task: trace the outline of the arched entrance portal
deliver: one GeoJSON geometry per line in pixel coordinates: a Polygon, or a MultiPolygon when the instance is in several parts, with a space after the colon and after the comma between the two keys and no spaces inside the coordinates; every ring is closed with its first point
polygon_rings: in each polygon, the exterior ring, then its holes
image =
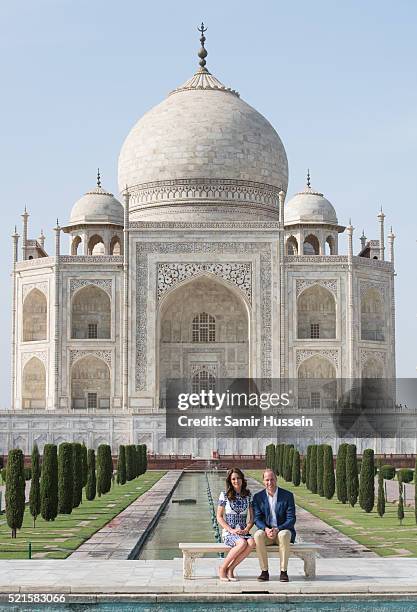
{"type": "MultiPolygon", "coordinates": [[[[184,379],[185,392],[189,393],[202,388],[215,389],[217,380],[224,378],[248,378],[250,373],[249,362],[249,318],[248,307],[244,299],[237,290],[230,288],[222,281],[213,276],[201,276],[179,286],[168,294],[162,302],[159,313],[159,354],[157,360],[159,371],[159,396],[161,409],[165,407],[166,382],[170,379],[184,379]]],[[[210,450],[217,450],[213,443],[210,450]]]]}

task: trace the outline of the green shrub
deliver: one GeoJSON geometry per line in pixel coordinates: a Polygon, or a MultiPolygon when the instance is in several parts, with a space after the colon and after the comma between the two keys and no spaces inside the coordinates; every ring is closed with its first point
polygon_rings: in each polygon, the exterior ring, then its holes
{"type": "Polygon", "coordinates": [[[292,478],[292,474],[293,460],[295,450],[292,446],[288,449],[287,464],[285,478],[286,482],[291,482],[292,478]]]}
{"type": "Polygon", "coordinates": [[[120,444],[119,449],[117,468],[117,482],[122,485],[126,483],[126,461],[125,446],[120,444]]]}
{"type": "Polygon", "coordinates": [[[357,469],[357,464],[356,445],[352,444],[348,444],[346,454],[346,479],[347,497],[349,502],[352,507],[356,504],[358,497],[359,485],[357,469]]]}
{"type": "Polygon", "coordinates": [[[96,495],[96,468],[95,453],[94,449],[88,449],[87,456],[87,477],[86,492],[85,490],[87,500],[90,501],[94,500],[96,495]]]}
{"type": "Polygon", "coordinates": [[[404,510],[403,489],[403,483],[400,478],[398,482],[399,488],[399,498],[397,510],[397,515],[400,522],[401,527],[402,526],[402,522],[404,518],[404,510]]]}
{"type": "Polygon", "coordinates": [[[382,465],[381,470],[382,470],[383,478],[387,480],[391,480],[395,478],[396,472],[396,470],[394,466],[388,465],[382,465]]]}
{"type": "Polygon", "coordinates": [[[324,449],[322,444],[317,446],[317,492],[320,496],[324,496],[323,479],[324,467],[323,463],[324,457],[324,449]]]}
{"type": "Polygon", "coordinates": [[[404,483],[408,483],[412,482],[414,477],[414,473],[412,469],[408,468],[402,468],[397,471],[397,477],[404,483]]]}
{"type": "Polygon", "coordinates": [[[36,443],[33,446],[31,457],[31,471],[32,475],[31,482],[29,500],[29,507],[30,513],[33,518],[33,527],[35,528],[36,524],[36,520],[40,512],[40,506],[41,508],[40,499],[40,457],[38,447],[36,443]]]}
{"type": "Polygon", "coordinates": [[[295,486],[299,486],[301,481],[300,464],[300,454],[298,450],[294,449],[293,452],[292,476],[292,481],[295,486]]]}
{"type": "Polygon", "coordinates": [[[375,473],[374,464],[374,451],[371,449],[366,449],[363,453],[360,476],[359,501],[360,507],[367,513],[371,512],[374,506],[375,473]]]}
{"type": "MultiPolygon", "coordinates": [[[[378,515],[382,518],[385,513],[385,502],[384,481],[382,469],[378,469],[378,488],[377,509],[378,515]]],[[[381,463],[378,467],[381,468],[381,463]]]]}
{"type": "Polygon", "coordinates": [[[31,480],[32,476],[32,471],[31,467],[25,467],[24,470],[24,477],[25,481],[31,480]]]}
{"type": "Polygon", "coordinates": [[[310,471],[311,457],[312,445],[308,445],[307,448],[306,458],[305,462],[306,480],[306,485],[307,489],[311,490],[310,485],[310,471]]]}
{"type": "Polygon", "coordinates": [[[71,514],[73,507],[73,444],[65,442],[59,445],[58,454],[58,512],[61,514],[71,514]]]}
{"type": "Polygon", "coordinates": [[[24,456],[22,450],[18,449],[13,449],[8,452],[5,498],[6,504],[6,517],[7,523],[12,532],[12,538],[16,538],[17,530],[22,527],[25,505],[25,490],[24,467],[24,456]]]}
{"type": "Polygon", "coordinates": [[[306,484],[306,477],[308,464],[307,463],[307,458],[305,454],[304,454],[302,459],[301,466],[301,480],[303,484],[306,484]]]}
{"type": "Polygon", "coordinates": [[[342,443],[339,447],[336,462],[336,486],[337,498],[341,503],[346,504],[348,498],[347,494],[346,473],[346,465],[347,443],[342,443]]]}
{"type": "Polygon", "coordinates": [[[334,495],[335,491],[335,477],[334,470],[333,451],[331,446],[325,443],[323,454],[323,492],[324,496],[328,499],[332,499],[334,495]]]}
{"type": "MultiPolygon", "coordinates": [[[[266,446],[265,453],[265,464],[266,468],[274,469],[275,461],[275,446],[274,444],[270,444],[266,446]]],[[[127,456],[129,453],[127,450],[127,445],[126,448],[126,462],[127,460],[127,456]]],[[[129,480],[127,473],[126,476],[127,480],[129,480]]]]}
{"type": "Polygon", "coordinates": [[[73,446],[73,461],[72,465],[73,471],[73,495],[72,502],[73,508],[78,508],[82,500],[83,473],[82,458],[82,447],[81,443],[74,442],[72,446],[73,446]]]}
{"type": "Polygon", "coordinates": [[[58,511],[58,472],[57,449],[56,445],[52,444],[46,444],[44,447],[43,456],[41,478],[41,515],[44,520],[51,521],[56,518],[58,511]]]}
{"type": "Polygon", "coordinates": [[[82,485],[83,489],[86,486],[88,477],[88,470],[87,457],[88,455],[87,448],[84,442],[82,444],[82,485]]]}
{"type": "Polygon", "coordinates": [[[98,446],[97,455],[97,494],[100,496],[110,491],[112,479],[112,471],[113,473],[111,450],[110,446],[106,444],[102,444],[98,446]]]}
{"type": "Polygon", "coordinates": [[[311,450],[310,467],[309,471],[309,475],[310,491],[313,493],[317,493],[317,445],[312,445],[311,450]]]}

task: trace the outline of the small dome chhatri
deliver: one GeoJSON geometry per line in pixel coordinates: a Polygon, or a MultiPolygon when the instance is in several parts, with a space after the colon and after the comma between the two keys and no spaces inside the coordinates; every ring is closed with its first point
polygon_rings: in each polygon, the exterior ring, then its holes
{"type": "Polygon", "coordinates": [[[297,194],[286,203],[284,216],[285,225],[298,224],[323,224],[338,225],[338,221],[335,209],[331,203],[324,197],[322,193],[315,191],[311,188],[311,183],[310,172],[308,169],[306,185],[305,189],[297,194]]]}
{"type": "Polygon", "coordinates": [[[123,225],[124,210],[122,204],[115,198],[113,194],[102,188],[100,172],[98,168],[97,177],[97,186],[84,194],[74,205],[71,212],[69,225],[84,224],[110,224],[123,225]]]}

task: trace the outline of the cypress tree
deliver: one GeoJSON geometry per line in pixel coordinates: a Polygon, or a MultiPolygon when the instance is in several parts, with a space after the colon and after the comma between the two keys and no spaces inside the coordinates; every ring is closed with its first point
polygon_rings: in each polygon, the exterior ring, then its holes
{"type": "Polygon", "coordinates": [[[95,453],[94,449],[88,449],[87,456],[87,474],[86,495],[86,499],[90,501],[94,500],[96,495],[96,468],[95,453]]]}
{"type": "Polygon", "coordinates": [[[306,484],[306,476],[307,458],[305,454],[304,454],[301,461],[301,482],[304,484],[306,484]]]}
{"type": "Polygon", "coordinates": [[[335,477],[334,470],[333,451],[331,445],[324,445],[323,472],[323,490],[324,496],[328,499],[332,499],[334,495],[335,491],[335,477]]]}
{"type": "Polygon", "coordinates": [[[147,459],[147,445],[145,444],[142,445],[143,449],[142,451],[143,453],[143,473],[146,473],[148,468],[147,459]]]}
{"type": "Polygon", "coordinates": [[[87,448],[84,442],[82,444],[82,485],[83,489],[87,484],[88,472],[87,457],[88,453],[87,452],[87,448]]]}
{"type": "Polygon", "coordinates": [[[323,445],[321,444],[317,446],[317,492],[320,496],[324,496],[323,479],[324,467],[323,463],[324,459],[324,452],[323,445]]]}
{"type": "Polygon", "coordinates": [[[125,448],[124,444],[119,446],[119,451],[117,469],[117,482],[122,485],[126,483],[126,461],[125,448]]]}
{"type": "Polygon", "coordinates": [[[290,447],[288,451],[287,464],[286,468],[285,481],[290,482],[292,478],[292,468],[294,452],[294,448],[290,447]]]}
{"type": "Polygon", "coordinates": [[[135,446],[136,454],[136,464],[135,477],[138,477],[141,473],[141,461],[142,457],[141,450],[141,444],[140,446],[139,444],[135,446]]]}
{"type": "Polygon", "coordinates": [[[310,490],[310,473],[311,455],[312,445],[308,445],[307,447],[307,451],[306,455],[305,464],[306,479],[305,481],[307,489],[310,490]]]}
{"type": "Polygon", "coordinates": [[[300,455],[299,451],[295,449],[293,452],[292,478],[292,481],[295,486],[299,486],[301,481],[300,466],[300,455]]]}
{"type": "Polygon", "coordinates": [[[8,454],[6,473],[6,489],[5,493],[6,509],[6,515],[7,523],[12,531],[11,537],[16,539],[16,531],[22,527],[25,507],[25,488],[24,465],[24,458],[22,450],[18,449],[11,449],[8,454]]]}
{"type": "Polygon", "coordinates": [[[73,506],[73,444],[64,442],[59,445],[58,454],[58,512],[61,514],[71,514],[73,506]]]}
{"type": "Polygon", "coordinates": [[[345,504],[348,499],[347,493],[346,474],[346,465],[347,443],[342,443],[339,447],[336,462],[336,484],[337,498],[341,503],[345,504]]]}
{"type": "Polygon", "coordinates": [[[356,503],[358,499],[358,494],[359,484],[358,479],[357,466],[356,445],[352,444],[348,444],[346,454],[346,477],[347,497],[350,504],[353,508],[356,503]]]}
{"type": "Polygon", "coordinates": [[[362,509],[367,513],[371,512],[374,506],[375,473],[374,456],[374,451],[371,449],[367,449],[363,452],[360,476],[360,483],[359,502],[362,509]]]}
{"type": "Polygon", "coordinates": [[[29,501],[29,507],[30,513],[33,518],[33,527],[35,528],[37,518],[40,513],[40,457],[38,447],[36,443],[33,446],[31,457],[31,481],[29,501]]]}
{"type": "Polygon", "coordinates": [[[404,511],[403,490],[403,483],[400,477],[398,481],[399,489],[399,498],[397,510],[397,515],[400,522],[401,527],[402,526],[402,522],[404,518],[404,511]]]}
{"type": "Polygon", "coordinates": [[[275,448],[274,467],[274,471],[276,475],[279,475],[279,456],[280,446],[278,443],[276,446],[275,444],[275,448]]]}
{"type": "MultiPolygon", "coordinates": [[[[273,444],[269,444],[266,446],[265,455],[265,462],[266,468],[274,469],[275,457],[275,445],[273,444]]],[[[128,452],[126,446],[126,462],[127,460],[128,452]]],[[[127,480],[129,480],[128,475],[127,476],[127,480]]]]}
{"type": "Polygon", "coordinates": [[[80,504],[82,499],[83,474],[82,459],[82,447],[81,443],[73,443],[73,458],[72,466],[73,476],[73,491],[72,504],[73,508],[77,508],[80,504]]]}
{"type": "Polygon", "coordinates": [[[53,520],[56,518],[58,511],[58,471],[57,450],[57,446],[53,444],[46,444],[44,447],[41,478],[41,515],[44,520],[49,521],[53,520]]]}
{"type": "Polygon", "coordinates": [[[111,449],[109,445],[105,444],[101,444],[98,448],[97,453],[97,489],[98,497],[110,491],[111,487],[112,464],[111,449]]]}
{"type": "Polygon", "coordinates": [[[134,479],[134,445],[127,445],[126,448],[126,481],[130,481],[134,479]]]}
{"type": "Polygon", "coordinates": [[[317,493],[317,445],[311,445],[311,455],[310,462],[309,475],[310,491],[313,493],[317,493]]]}
{"type": "Polygon", "coordinates": [[[414,505],[415,511],[414,509],[415,515],[415,520],[417,525],[417,457],[416,455],[416,460],[414,474],[415,495],[415,507],[414,505]]]}
{"type": "Polygon", "coordinates": [[[379,462],[378,477],[378,488],[377,509],[378,515],[382,518],[385,513],[385,499],[384,484],[384,480],[381,461],[379,462]]]}

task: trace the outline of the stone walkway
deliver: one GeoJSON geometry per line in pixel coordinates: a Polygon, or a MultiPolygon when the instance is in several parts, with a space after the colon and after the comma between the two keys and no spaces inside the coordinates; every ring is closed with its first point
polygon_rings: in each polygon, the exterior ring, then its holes
{"type": "Polygon", "coordinates": [[[83,544],[70,556],[71,560],[91,559],[95,562],[97,558],[110,559],[132,559],[154,525],[168,502],[181,476],[181,470],[170,470],[147,491],[83,544]]]}
{"type": "Polygon", "coordinates": [[[399,595],[413,594],[417,600],[417,559],[384,558],[329,558],[317,560],[317,579],[308,581],[304,576],[302,560],[291,558],[289,564],[290,583],[280,583],[278,577],[278,566],[270,565],[271,579],[269,583],[260,583],[255,579],[259,573],[259,565],[256,558],[247,559],[237,570],[238,582],[220,582],[216,576],[219,560],[214,558],[198,559],[196,563],[196,577],[192,580],[184,580],[182,576],[182,559],[145,561],[139,560],[103,561],[71,558],[64,560],[0,560],[0,593],[18,593],[109,594],[181,594],[196,600],[204,600],[211,596],[212,600],[232,594],[245,594],[246,599],[251,594],[280,594],[284,597],[299,595],[318,596],[339,594],[354,599],[368,594],[382,594],[399,595]]]}
{"type": "MultiPolygon", "coordinates": [[[[322,545],[323,549],[320,552],[319,556],[329,558],[364,557],[378,557],[378,555],[337,530],[301,507],[297,506],[296,511],[296,520],[297,542],[310,542],[322,545]]],[[[253,493],[263,488],[258,481],[250,478],[248,481],[249,487],[253,493]]]]}

